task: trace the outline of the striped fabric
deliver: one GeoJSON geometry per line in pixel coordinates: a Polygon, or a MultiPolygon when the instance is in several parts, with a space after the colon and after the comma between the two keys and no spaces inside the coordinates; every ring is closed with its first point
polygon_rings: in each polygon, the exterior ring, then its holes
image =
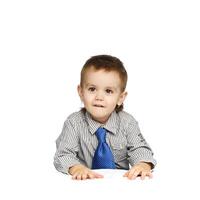
{"type": "Polygon", "coordinates": [[[106,137],[106,141],[110,147],[115,159],[115,164],[117,169],[129,169],[130,164],[132,166],[136,164],[141,161],[148,162],[152,163],[155,167],[156,162],[153,157],[153,153],[150,147],[143,137],[141,133],[137,122],[131,115],[124,111],[120,111],[119,113],[113,112],[110,117],[106,124],[101,124],[93,120],[88,112],[85,112],[81,110],[70,115],[67,119],[64,124],[63,129],[60,135],[56,141],[56,146],[57,150],[54,157],[54,165],[57,170],[63,173],[68,174],[68,168],[76,164],[82,164],[90,168],[92,167],[92,160],[93,156],[98,144],[97,138],[95,134],[96,130],[100,127],[104,127],[107,131],[106,137]]]}

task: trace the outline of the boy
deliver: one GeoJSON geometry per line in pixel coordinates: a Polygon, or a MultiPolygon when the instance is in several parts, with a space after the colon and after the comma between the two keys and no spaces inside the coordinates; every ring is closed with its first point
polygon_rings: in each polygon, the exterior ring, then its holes
{"type": "Polygon", "coordinates": [[[123,111],[123,103],[127,95],[125,90],[127,81],[127,73],[121,61],[115,57],[107,55],[98,55],[90,58],[84,65],[81,72],[81,77],[80,84],[78,87],[78,93],[84,106],[81,110],[70,115],[65,122],[62,132],[56,141],[57,150],[54,159],[55,168],[59,171],[67,174],[71,174],[73,179],[82,180],[87,179],[100,178],[104,177],[91,169],[109,168],[114,169],[125,169],[129,170],[123,175],[129,179],[134,179],[140,175],[142,180],[146,177],[152,178],[151,170],[155,167],[156,162],[153,157],[153,154],[149,146],[141,134],[137,121],[129,114],[123,111]],[[131,165],[131,169],[129,169],[129,165],[131,165]]]}

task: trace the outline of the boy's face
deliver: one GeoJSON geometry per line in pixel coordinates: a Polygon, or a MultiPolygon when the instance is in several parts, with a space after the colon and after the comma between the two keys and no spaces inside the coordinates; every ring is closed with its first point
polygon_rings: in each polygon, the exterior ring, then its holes
{"type": "Polygon", "coordinates": [[[85,72],[83,86],[78,86],[78,92],[81,99],[86,109],[91,115],[93,119],[101,123],[105,123],[108,119],[110,115],[115,109],[116,105],[121,105],[125,99],[125,98],[127,94],[126,92],[121,92],[121,81],[119,76],[117,72],[113,71],[109,72],[102,70],[95,71],[92,67],[85,72]]]}

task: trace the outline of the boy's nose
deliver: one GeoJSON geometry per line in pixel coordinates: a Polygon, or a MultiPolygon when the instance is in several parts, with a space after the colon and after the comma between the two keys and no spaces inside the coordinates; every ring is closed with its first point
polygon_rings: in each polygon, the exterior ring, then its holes
{"type": "Polygon", "coordinates": [[[103,100],[103,94],[100,92],[99,91],[96,95],[95,99],[98,100],[103,100]]]}

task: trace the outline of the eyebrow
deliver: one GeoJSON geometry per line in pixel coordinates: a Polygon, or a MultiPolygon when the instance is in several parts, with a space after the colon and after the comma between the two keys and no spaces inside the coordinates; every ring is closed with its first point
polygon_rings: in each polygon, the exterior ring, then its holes
{"type": "Polygon", "coordinates": [[[84,85],[87,87],[90,86],[94,86],[97,87],[93,84],[88,83],[84,85]]]}
{"type": "MultiPolygon", "coordinates": [[[[117,88],[116,87],[108,86],[104,88],[109,89],[117,91],[117,88]]],[[[91,86],[96,87],[97,87],[97,86],[93,84],[87,83],[86,86],[87,87],[91,86]]]]}

